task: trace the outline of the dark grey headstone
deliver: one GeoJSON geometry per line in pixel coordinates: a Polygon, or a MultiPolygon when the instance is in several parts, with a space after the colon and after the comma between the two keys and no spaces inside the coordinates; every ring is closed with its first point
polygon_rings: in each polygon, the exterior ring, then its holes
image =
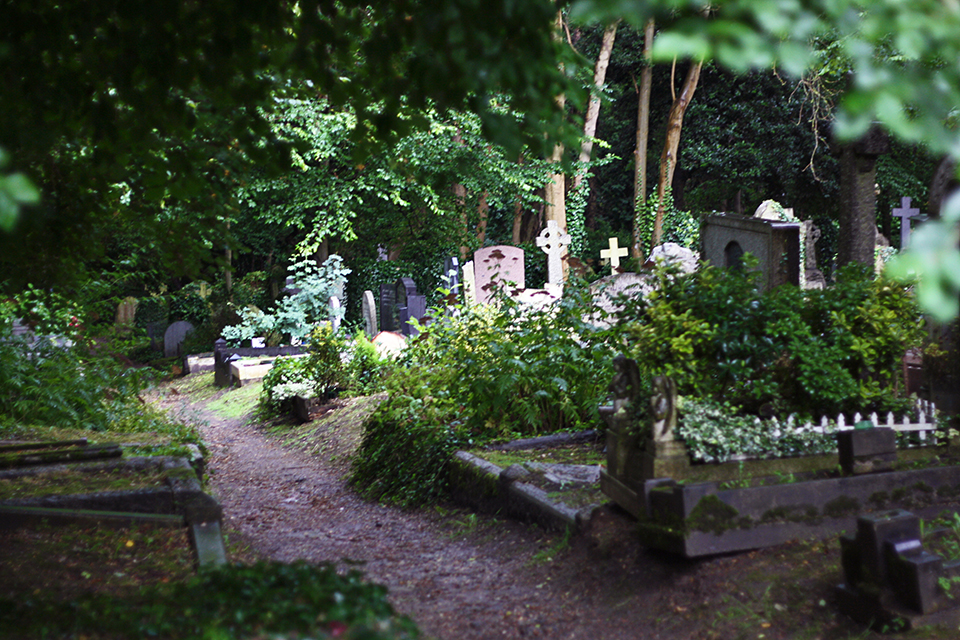
{"type": "Polygon", "coordinates": [[[396,292],[393,285],[383,284],[380,287],[380,323],[383,331],[396,331],[398,327],[395,314],[396,298],[396,292]]]}
{"type": "Polygon", "coordinates": [[[459,261],[458,257],[447,257],[444,262],[443,272],[445,283],[445,287],[449,289],[451,293],[455,295],[459,293],[460,280],[459,261]]]}
{"type": "Polygon", "coordinates": [[[418,294],[410,294],[407,299],[407,306],[399,309],[404,318],[401,326],[403,334],[409,336],[417,335],[419,331],[409,324],[409,320],[414,319],[421,320],[426,314],[426,296],[418,294]]]}
{"type": "Polygon", "coordinates": [[[164,350],[164,357],[174,357],[179,355],[179,349],[188,334],[194,331],[194,327],[190,322],[184,321],[177,321],[170,325],[163,334],[164,350]]]}

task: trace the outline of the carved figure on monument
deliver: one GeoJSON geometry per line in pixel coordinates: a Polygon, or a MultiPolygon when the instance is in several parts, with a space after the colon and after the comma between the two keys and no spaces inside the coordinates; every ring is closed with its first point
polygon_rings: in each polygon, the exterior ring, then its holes
{"type": "Polygon", "coordinates": [[[619,354],[613,360],[615,374],[608,388],[613,396],[614,412],[619,413],[621,409],[631,404],[639,395],[642,385],[638,366],[636,361],[619,354]]]}
{"type": "Polygon", "coordinates": [[[677,422],[677,414],[676,405],[677,399],[676,384],[671,378],[664,376],[658,376],[653,379],[654,394],[651,400],[653,423],[653,440],[657,442],[668,442],[673,441],[673,435],[677,422]]]}

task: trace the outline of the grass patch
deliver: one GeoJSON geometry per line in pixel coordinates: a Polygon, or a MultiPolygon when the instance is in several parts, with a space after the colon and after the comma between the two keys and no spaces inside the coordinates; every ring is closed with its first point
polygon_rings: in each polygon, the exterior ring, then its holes
{"type": "Polygon", "coordinates": [[[234,419],[243,417],[256,411],[262,386],[262,381],[257,381],[236,389],[230,389],[221,396],[207,405],[207,409],[219,417],[226,419],[234,419]]]}

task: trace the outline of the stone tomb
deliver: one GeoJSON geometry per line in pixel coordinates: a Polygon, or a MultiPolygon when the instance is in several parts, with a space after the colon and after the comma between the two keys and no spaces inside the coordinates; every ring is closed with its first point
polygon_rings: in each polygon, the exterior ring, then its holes
{"type": "Polygon", "coordinates": [[[729,214],[705,217],[701,235],[702,258],[715,266],[738,269],[742,268],[743,256],[748,253],[759,259],[758,269],[761,273],[760,286],[766,290],[785,284],[800,285],[800,224],[774,221],[729,214]]]}
{"type": "Polygon", "coordinates": [[[410,323],[411,320],[421,320],[426,314],[426,297],[418,293],[415,282],[410,278],[399,278],[395,284],[396,316],[398,320],[399,330],[403,335],[408,337],[419,334],[419,330],[410,323]]]}

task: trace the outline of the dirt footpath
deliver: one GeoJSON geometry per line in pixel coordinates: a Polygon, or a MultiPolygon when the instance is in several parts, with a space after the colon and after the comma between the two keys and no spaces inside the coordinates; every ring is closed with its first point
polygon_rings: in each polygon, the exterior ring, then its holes
{"type": "MultiPolygon", "coordinates": [[[[209,448],[210,489],[223,504],[227,529],[237,531],[261,556],[279,561],[356,562],[369,579],[387,585],[394,608],[412,617],[427,637],[448,640],[537,637],[554,639],[759,638],[832,638],[863,637],[862,630],[835,615],[825,604],[838,577],[836,543],[796,545],[764,552],[689,563],[643,549],[633,540],[631,519],[612,508],[597,513],[590,535],[569,540],[534,526],[478,515],[453,507],[404,511],[364,501],[345,483],[345,467],[284,445],[253,423],[251,416],[224,419],[207,410],[202,402],[191,406],[207,424],[202,429],[209,448]],[[808,557],[818,558],[825,568],[811,566],[808,557]]],[[[163,405],[189,403],[189,396],[164,395],[163,405]]]]}

